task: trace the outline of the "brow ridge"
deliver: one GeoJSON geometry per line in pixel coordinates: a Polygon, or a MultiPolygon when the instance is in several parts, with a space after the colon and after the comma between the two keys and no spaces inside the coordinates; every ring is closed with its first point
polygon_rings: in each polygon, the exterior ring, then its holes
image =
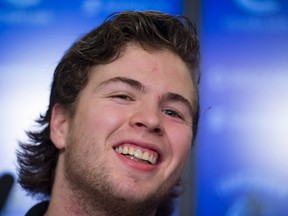
{"type": "Polygon", "coordinates": [[[139,91],[145,92],[145,86],[143,84],[136,80],[129,78],[125,77],[121,77],[117,76],[119,77],[114,77],[110,79],[104,81],[100,83],[99,87],[105,86],[111,83],[115,83],[120,82],[126,84],[131,87],[139,91]]]}
{"type": "Polygon", "coordinates": [[[193,107],[189,100],[184,97],[181,95],[176,93],[170,92],[169,92],[165,94],[163,98],[166,100],[171,101],[180,102],[184,104],[188,107],[189,111],[189,113],[190,113],[192,117],[193,115],[193,107]]]}

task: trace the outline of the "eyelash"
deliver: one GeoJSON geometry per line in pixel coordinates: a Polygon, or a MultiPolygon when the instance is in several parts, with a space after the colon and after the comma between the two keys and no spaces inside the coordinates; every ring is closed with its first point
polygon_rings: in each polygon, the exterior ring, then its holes
{"type": "Polygon", "coordinates": [[[171,113],[172,111],[173,115],[177,114],[175,115],[177,116],[172,116],[168,114],[170,116],[173,118],[179,119],[189,125],[192,126],[193,122],[192,124],[192,121],[189,121],[180,113],[179,112],[172,109],[166,109],[161,112],[163,112],[167,114],[168,111],[169,112],[171,113]]]}
{"type": "Polygon", "coordinates": [[[164,113],[170,116],[174,118],[178,118],[184,120],[184,117],[178,112],[174,110],[170,109],[166,109],[162,111],[164,112],[164,113]],[[168,112],[171,114],[167,114],[168,112]],[[173,112],[173,115],[170,115],[172,114],[173,112]]]}
{"type": "Polygon", "coordinates": [[[125,94],[118,94],[110,96],[111,98],[115,98],[124,100],[128,100],[133,101],[133,99],[129,96],[125,94]]]}

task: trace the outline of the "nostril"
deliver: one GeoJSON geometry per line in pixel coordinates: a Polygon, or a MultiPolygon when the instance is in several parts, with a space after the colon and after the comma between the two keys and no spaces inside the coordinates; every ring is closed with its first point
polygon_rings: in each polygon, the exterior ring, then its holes
{"type": "Polygon", "coordinates": [[[158,134],[161,133],[161,129],[160,128],[156,128],[155,127],[154,132],[158,134]]]}
{"type": "Polygon", "coordinates": [[[146,126],[142,123],[140,122],[138,122],[134,124],[137,126],[140,127],[146,126]]]}
{"type": "Polygon", "coordinates": [[[160,127],[149,126],[145,124],[140,122],[136,122],[135,125],[135,126],[140,127],[148,128],[146,129],[157,134],[160,134],[162,131],[160,127]]]}

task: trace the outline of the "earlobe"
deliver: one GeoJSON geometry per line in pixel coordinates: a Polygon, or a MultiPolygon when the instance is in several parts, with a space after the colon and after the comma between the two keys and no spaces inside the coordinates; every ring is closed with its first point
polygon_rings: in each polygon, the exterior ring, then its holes
{"type": "Polygon", "coordinates": [[[65,148],[66,136],[68,132],[68,117],[67,112],[64,108],[64,107],[59,104],[55,104],[52,109],[52,112],[50,122],[50,138],[54,145],[59,149],[63,149],[65,148]]]}

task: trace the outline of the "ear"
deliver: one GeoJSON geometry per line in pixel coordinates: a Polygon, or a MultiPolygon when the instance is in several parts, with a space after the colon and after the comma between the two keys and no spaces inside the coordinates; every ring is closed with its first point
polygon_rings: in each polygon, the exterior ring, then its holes
{"type": "Polygon", "coordinates": [[[60,149],[64,149],[66,144],[66,137],[68,133],[68,124],[69,122],[67,110],[63,109],[65,108],[59,104],[55,104],[52,109],[52,112],[50,122],[50,138],[56,147],[56,148],[60,149]]]}

